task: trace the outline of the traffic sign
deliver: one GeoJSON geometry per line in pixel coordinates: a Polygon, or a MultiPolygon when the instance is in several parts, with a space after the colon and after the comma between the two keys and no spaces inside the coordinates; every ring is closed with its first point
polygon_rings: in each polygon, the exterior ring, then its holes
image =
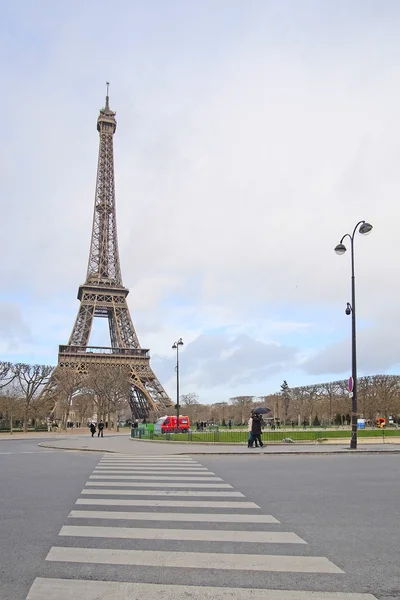
{"type": "Polygon", "coordinates": [[[354,381],[352,376],[351,376],[348,381],[348,390],[351,394],[353,391],[354,385],[354,381]]]}

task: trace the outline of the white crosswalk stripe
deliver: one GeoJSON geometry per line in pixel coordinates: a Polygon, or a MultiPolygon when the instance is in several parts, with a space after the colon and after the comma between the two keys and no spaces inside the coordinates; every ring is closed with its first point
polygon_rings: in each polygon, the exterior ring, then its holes
{"type": "Polygon", "coordinates": [[[90,563],[137,566],[168,567],[173,568],[213,569],[263,571],[309,573],[344,573],[325,557],[317,557],[289,555],[245,554],[184,552],[169,552],[134,550],[106,549],[79,547],[52,547],[45,560],[78,563],[90,563]]]}
{"type": "Polygon", "coordinates": [[[103,519],[159,521],[176,522],[184,522],[193,523],[197,522],[218,523],[279,523],[279,521],[270,515],[231,513],[233,514],[215,513],[175,513],[137,512],[111,511],[71,510],[69,517],[74,518],[82,518],[86,519],[90,518],[103,519]]]}
{"type": "Polygon", "coordinates": [[[107,468],[110,469],[118,468],[116,469],[157,469],[168,468],[168,470],[187,470],[206,471],[206,468],[196,464],[178,463],[170,464],[152,463],[134,463],[106,462],[108,463],[102,462],[104,463],[99,463],[98,468],[101,469],[107,468]]]}
{"type": "Polygon", "coordinates": [[[206,476],[207,474],[200,477],[194,476],[181,475],[173,477],[166,475],[144,475],[140,473],[136,475],[122,475],[118,474],[114,475],[104,474],[95,474],[90,476],[90,479],[110,479],[133,480],[143,480],[172,481],[170,480],[179,481],[223,481],[220,477],[212,476],[206,476]]]}
{"type": "Polygon", "coordinates": [[[278,589],[263,587],[263,579],[254,579],[268,573],[277,577],[287,574],[300,574],[304,577],[343,577],[344,571],[326,557],[309,555],[307,542],[293,532],[281,530],[281,524],[274,516],[260,513],[260,507],[192,458],[183,456],[137,456],[112,454],[103,456],[86,483],[76,503],[81,509],[72,510],[68,516],[69,524],[62,527],[59,534],[60,543],[49,550],[46,560],[48,565],[58,565],[66,574],[65,578],[37,577],[31,587],[26,600],[110,600],[145,597],[149,600],[228,600],[249,600],[249,587],[219,587],[218,574],[225,572],[252,573],[251,585],[259,600],[377,600],[372,594],[278,589]],[[153,582],[151,573],[162,573],[172,570],[176,573],[213,573],[214,581],[206,574],[205,585],[179,585],[175,575],[172,584],[153,582]],[[122,575],[95,581],[98,569],[112,569],[111,573],[122,575]],[[136,581],[134,573],[143,573],[142,582],[136,581]],[[124,581],[124,574],[132,572],[132,580],[124,581]],[[261,553],[259,545],[267,545],[261,553]]]}
{"type": "Polygon", "coordinates": [[[76,504],[82,505],[123,506],[142,506],[186,508],[209,508],[252,509],[259,509],[258,505],[252,502],[238,501],[199,501],[195,500],[191,501],[171,500],[143,500],[119,499],[97,498],[83,498],[77,500],[76,504]]]}
{"type": "Polygon", "coordinates": [[[198,469],[194,470],[192,468],[188,469],[177,468],[165,470],[142,468],[125,468],[123,467],[119,468],[97,467],[94,472],[98,474],[103,473],[113,474],[111,473],[120,474],[118,473],[126,474],[149,473],[164,475],[201,475],[214,474],[211,472],[206,470],[202,470],[198,469]]]}
{"type": "Polygon", "coordinates": [[[143,496],[181,496],[204,497],[245,497],[241,492],[229,491],[201,491],[179,490],[152,490],[154,489],[146,490],[114,489],[95,489],[83,489],[81,494],[86,495],[120,495],[143,496]]]}
{"type": "MultiPolygon", "coordinates": [[[[237,588],[201,586],[171,585],[140,583],[131,583],[108,581],[94,581],[63,579],[51,579],[37,578],[34,583],[26,600],[76,600],[80,598],[87,600],[123,600],[141,598],[148,600],[196,600],[249,600],[249,588],[237,588]]],[[[372,594],[365,594],[317,592],[265,589],[256,589],[257,600],[377,600],[372,594]]]]}
{"type": "Polygon", "coordinates": [[[63,526],[60,532],[60,536],[95,537],[133,539],[178,540],[229,542],[266,543],[278,543],[305,544],[306,542],[292,532],[269,532],[247,531],[221,531],[211,530],[171,529],[153,529],[125,527],[81,526],[63,526]]]}
{"type": "Polygon", "coordinates": [[[231,484],[219,483],[193,483],[171,482],[158,482],[160,483],[152,482],[122,481],[89,481],[84,485],[97,487],[101,486],[108,487],[106,486],[115,487],[115,486],[122,487],[159,487],[163,489],[170,488],[219,488],[232,488],[231,484]]]}
{"type": "Polygon", "coordinates": [[[101,460],[97,465],[136,465],[151,466],[155,465],[157,466],[180,467],[205,468],[202,464],[196,461],[177,461],[163,460],[165,461],[157,460],[152,461],[134,460],[101,460]]]}

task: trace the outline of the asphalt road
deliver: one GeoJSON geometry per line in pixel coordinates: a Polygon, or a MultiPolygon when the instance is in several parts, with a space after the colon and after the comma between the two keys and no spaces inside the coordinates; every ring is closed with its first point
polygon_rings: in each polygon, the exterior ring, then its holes
{"type": "MultiPolygon", "coordinates": [[[[195,456],[195,460],[231,485],[233,492],[243,492],[243,501],[255,502],[262,510],[245,512],[272,515],[281,523],[178,523],[166,520],[161,524],[164,529],[210,530],[223,532],[294,532],[308,544],[244,542],[143,539],[130,539],[59,536],[61,526],[135,527],[129,520],[111,522],[107,519],[67,518],[71,510],[150,511],[155,519],[171,515],[171,510],[183,515],[195,512],[182,502],[178,509],[109,506],[76,506],[76,502],[102,455],[95,453],[51,451],[37,447],[37,441],[0,441],[0,600],[25,600],[35,577],[111,582],[136,582],[191,586],[213,586],[370,593],[380,600],[399,600],[400,596],[400,520],[400,476],[399,457],[387,455],[349,456],[195,456]],[[89,564],[84,560],[79,562],[45,561],[52,547],[62,547],[62,551],[83,547],[95,551],[100,548],[184,553],[187,557],[191,552],[284,555],[324,557],[343,570],[345,574],[233,570],[218,568],[163,568],[156,566],[89,564]]],[[[111,483],[121,491],[113,498],[126,501],[124,484],[119,481],[111,483]]],[[[155,530],[161,523],[149,520],[135,525],[155,530]]],[[[202,516],[217,511],[201,508],[195,511],[202,516]]],[[[223,513],[233,515],[244,512],[228,507],[223,513]]]]}
{"type": "Polygon", "coordinates": [[[51,451],[37,447],[40,440],[0,440],[0,600],[25,600],[29,588],[38,572],[43,570],[44,559],[51,545],[55,543],[59,530],[86,481],[88,474],[99,460],[99,456],[90,453],[51,451]]]}
{"type": "MultiPolygon", "coordinates": [[[[345,571],[346,575],[342,578],[340,590],[351,592],[370,592],[380,599],[400,600],[400,459],[398,455],[314,456],[261,456],[255,461],[240,457],[202,457],[201,462],[234,486],[284,524],[285,530],[294,531],[308,543],[308,551],[315,556],[325,556],[345,571]]],[[[330,590],[330,576],[326,576],[326,581],[304,588],[298,575],[299,589],[311,589],[330,590]]],[[[281,587],[278,581],[271,587],[281,587]]]]}

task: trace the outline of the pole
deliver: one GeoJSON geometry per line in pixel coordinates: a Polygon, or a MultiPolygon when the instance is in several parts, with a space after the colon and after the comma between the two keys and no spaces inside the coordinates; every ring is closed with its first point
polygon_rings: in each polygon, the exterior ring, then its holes
{"type": "Polygon", "coordinates": [[[357,409],[357,368],[356,345],[356,312],[355,289],[354,240],[354,232],[351,241],[351,263],[352,271],[351,282],[352,304],[352,366],[353,388],[351,420],[352,434],[351,436],[350,449],[357,449],[357,422],[358,418],[357,409]]]}
{"type": "Polygon", "coordinates": [[[179,397],[179,345],[177,342],[177,364],[176,368],[177,376],[177,401],[176,405],[177,421],[177,431],[179,431],[179,418],[180,414],[179,397]]]}

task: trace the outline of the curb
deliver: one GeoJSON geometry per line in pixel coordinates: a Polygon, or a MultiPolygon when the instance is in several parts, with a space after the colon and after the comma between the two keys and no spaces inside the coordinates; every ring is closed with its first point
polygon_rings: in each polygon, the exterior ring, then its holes
{"type": "MultiPolygon", "coordinates": [[[[287,452],[283,451],[250,453],[240,452],[213,452],[213,453],[197,451],[189,452],[176,452],[169,456],[180,455],[191,455],[214,456],[218,455],[229,456],[276,456],[310,455],[315,456],[340,455],[345,455],[349,454],[353,455],[374,454],[400,454],[400,449],[392,450],[352,450],[348,448],[344,448],[339,450],[331,450],[326,452],[316,451],[304,451],[298,450],[287,452]]],[[[83,452],[114,453],[119,454],[122,452],[115,450],[84,448],[57,447],[43,443],[38,443],[40,447],[50,448],[56,450],[83,452]]]]}
{"type": "Polygon", "coordinates": [[[82,451],[89,452],[113,453],[115,453],[120,454],[121,452],[114,450],[99,449],[85,448],[76,448],[66,447],[54,446],[48,443],[39,443],[38,446],[41,447],[46,448],[50,448],[56,450],[61,450],[66,451],[64,450],[80,452],[82,451]]]}
{"type": "MultiPolygon", "coordinates": [[[[168,442],[171,444],[182,444],[208,446],[243,446],[247,441],[239,442],[220,442],[182,441],[154,439],[140,438],[135,438],[129,437],[130,442],[152,443],[167,444],[168,442]]],[[[321,447],[332,446],[338,446],[347,440],[336,442],[329,441],[325,442],[312,441],[312,440],[297,441],[293,443],[280,443],[284,441],[282,440],[275,442],[264,442],[264,445],[272,447],[276,446],[277,447],[283,445],[287,447],[310,445],[321,447]]],[[[392,442],[384,442],[378,441],[376,442],[365,442],[364,444],[359,442],[360,445],[365,445],[372,446],[375,444],[396,445],[400,445],[400,441],[392,442]]],[[[381,450],[378,452],[385,452],[387,451],[381,450]]],[[[339,439],[338,437],[333,439],[339,439]]]]}

